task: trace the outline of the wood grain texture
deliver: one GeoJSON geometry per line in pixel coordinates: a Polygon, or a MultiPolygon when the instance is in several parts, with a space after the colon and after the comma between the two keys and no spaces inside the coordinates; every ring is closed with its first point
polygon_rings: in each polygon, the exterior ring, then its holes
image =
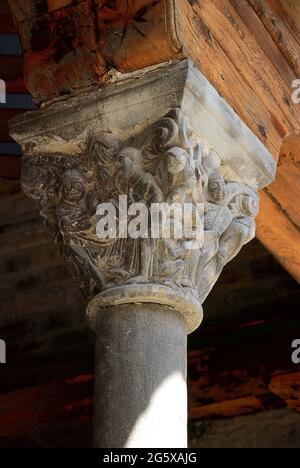
{"type": "Polygon", "coordinates": [[[97,0],[97,13],[99,20],[99,46],[103,57],[107,63],[112,64],[118,70],[126,73],[152,65],[171,60],[175,58],[180,49],[180,45],[177,38],[175,17],[176,13],[174,0],[140,0],[124,2],[123,0],[118,0],[114,2],[108,2],[104,0],[97,0]]]}
{"type": "Polygon", "coordinates": [[[273,393],[278,395],[283,400],[287,403],[288,407],[300,413],[300,373],[295,373],[285,374],[273,377],[270,384],[270,389],[273,393]]]}
{"type": "Polygon", "coordinates": [[[248,0],[272,37],[274,41],[287,59],[297,75],[298,77],[300,73],[300,59],[299,55],[300,45],[300,29],[299,31],[300,17],[299,4],[297,0],[288,1],[276,0],[248,0]]]}
{"type": "MultiPolygon", "coordinates": [[[[270,150],[276,159],[278,159],[283,139],[287,134],[291,133],[300,127],[300,116],[291,100],[290,78],[296,79],[296,75],[289,68],[289,76],[281,75],[273,64],[272,53],[275,54],[273,46],[270,56],[266,54],[262,46],[263,38],[252,34],[238,13],[228,0],[204,0],[193,2],[193,8],[186,2],[178,2],[178,28],[183,41],[185,53],[193,58],[204,74],[258,137],[270,150]]],[[[266,30],[264,35],[270,40],[269,34],[266,30]]]]}
{"type": "MultiPolygon", "coordinates": [[[[261,210],[257,220],[257,234],[260,240],[296,280],[300,282],[300,269],[299,246],[300,235],[298,226],[290,222],[288,213],[283,210],[279,202],[273,193],[269,188],[269,191],[265,191],[261,193],[261,210]]],[[[295,203],[298,207],[298,199],[289,201],[295,203]]],[[[284,196],[289,198],[289,192],[284,196]]]]}

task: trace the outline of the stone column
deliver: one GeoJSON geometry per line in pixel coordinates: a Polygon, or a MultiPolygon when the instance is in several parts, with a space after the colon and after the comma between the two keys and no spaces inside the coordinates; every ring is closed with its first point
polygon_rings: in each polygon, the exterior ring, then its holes
{"type": "Polygon", "coordinates": [[[270,183],[275,175],[274,159],[190,61],[181,61],[124,76],[118,75],[101,90],[91,90],[13,120],[10,133],[24,148],[22,184],[26,194],[38,202],[47,230],[60,249],[71,272],[89,301],[87,312],[89,320],[97,335],[95,406],[95,441],[97,447],[186,447],[186,334],[195,330],[202,321],[202,305],[225,266],[255,234],[255,218],[259,209],[259,197],[257,191],[270,183]],[[179,222],[174,214],[179,208],[189,205],[192,231],[174,235],[179,222]],[[163,221],[151,218],[153,206],[163,203],[163,221]],[[144,207],[144,214],[137,219],[138,213],[126,210],[134,202],[144,207]],[[170,237],[163,234],[163,225],[167,221],[171,227],[170,237]],[[100,234],[104,224],[111,235],[100,234]]]}
{"type": "Polygon", "coordinates": [[[186,325],[182,316],[169,307],[149,303],[114,306],[100,311],[97,315],[97,331],[95,389],[95,446],[109,448],[120,447],[165,448],[169,447],[180,448],[187,446],[187,431],[186,351],[187,345],[186,325]]]}

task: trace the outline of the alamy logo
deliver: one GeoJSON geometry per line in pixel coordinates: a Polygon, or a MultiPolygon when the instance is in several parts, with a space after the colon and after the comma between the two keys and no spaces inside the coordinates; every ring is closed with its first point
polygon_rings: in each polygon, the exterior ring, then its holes
{"type": "Polygon", "coordinates": [[[0,104],[5,104],[6,102],[6,85],[4,81],[2,80],[0,80],[0,104]]]}
{"type": "Polygon", "coordinates": [[[119,198],[119,203],[103,203],[98,205],[97,210],[97,216],[98,220],[96,228],[97,236],[101,239],[114,239],[118,238],[145,239],[185,240],[185,246],[187,250],[195,250],[204,246],[204,203],[199,203],[195,204],[189,203],[180,204],[176,203],[171,204],[167,203],[153,203],[150,207],[143,203],[136,203],[128,204],[128,197],[122,194],[119,198]]]}
{"type": "Polygon", "coordinates": [[[295,89],[295,90],[292,95],[292,99],[293,103],[298,104],[300,104],[300,79],[295,79],[292,84],[292,88],[295,89]]]}
{"type": "Polygon", "coordinates": [[[0,340],[0,364],[6,364],[6,344],[4,340],[0,340]]]}
{"type": "Polygon", "coordinates": [[[292,348],[295,349],[295,350],[292,355],[292,362],[297,365],[298,364],[300,364],[300,339],[295,339],[292,344],[292,348]]]}

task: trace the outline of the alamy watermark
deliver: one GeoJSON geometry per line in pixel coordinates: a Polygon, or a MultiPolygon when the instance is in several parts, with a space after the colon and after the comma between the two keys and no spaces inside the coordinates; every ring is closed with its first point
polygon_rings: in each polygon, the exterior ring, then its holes
{"type": "Polygon", "coordinates": [[[292,362],[297,365],[298,364],[300,364],[300,339],[293,340],[292,347],[294,350],[292,354],[292,362]]]}
{"type": "Polygon", "coordinates": [[[294,104],[300,104],[300,79],[295,79],[292,84],[292,88],[296,90],[292,93],[292,100],[294,104]]]}
{"type": "Polygon", "coordinates": [[[0,339],[0,364],[6,364],[6,345],[5,341],[0,339]]]}
{"type": "Polygon", "coordinates": [[[5,81],[0,79],[0,104],[6,104],[6,85],[5,81]]]}
{"type": "Polygon", "coordinates": [[[149,205],[145,203],[136,203],[128,204],[128,199],[127,195],[120,195],[118,203],[103,203],[98,205],[96,213],[97,219],[96,231],[97,235],[100,239],[114,239],[118,238],[123,239],[127,238],[136,239],[162,239],[183,240],[187,241],[187,249],[194,250],[203,247],[204,241],[204,203],[184,203],[183,205],[179,203],[153,203],[149,205]]]}

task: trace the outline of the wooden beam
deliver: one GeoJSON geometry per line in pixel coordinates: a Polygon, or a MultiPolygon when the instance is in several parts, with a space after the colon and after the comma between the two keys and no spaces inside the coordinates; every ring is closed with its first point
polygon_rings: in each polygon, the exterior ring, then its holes
{"type": "MultiPolygon", "coordinates": [[[[291,102],[291,85],[299,70],[299,48],[300,37],[293,25],[295,14],[286,15],[282,22],[286,29],[282,30],[281,40],[276,40],[276,35],[266,25],[263,14],[255,15],[254,11],[246,1],[239,2],[235,1],[204,0],[193,2],[193,8],[186,2],[179,2],[178,6],[181,11],[178,29],[185,38],[184,45],[185,53],[195,60],[212,83],[260,139],[264,142],[280,165],[276,182],[262,197],[262,207],[257,229],[258,237],[294,277],[300,283],[300,258],[299,254],[300,234],[300,224],[298,196],[300,189],[300,168],[297,163],[300,152],[298,133],[300,126],[300,116],[299,107],[291,102]],[[281,165],[286,157],[297,162],[292,166],[282,168],[281,165]],[[199,38],[203,39],[199,48],[199,38]],[[195,14],[191,15],[191,8],[195,14]]],[[[274,18],[269,10],[270,20],[269,25],[273,23],[274,18]]],[[[277,9],[277,25],[280,12],[277,9]]]]}
{"type": "MultiPolygon", "coordinates": [[[[300,229],[296,224],[290,221],[288,212],[284,211],[276,197],[273,188],[261,193],[261,210],[257,220],[257,234],[259,239],[265,246],[275,257],[286,270],[300,283],[300,255],[299,257],[300,229]]],[[[287,192],[286,197],[289,198],[289,192],[287,192]]]]}
{"type": "Polygon", "coordinates": [[[257,235],[261,242],[267,247],[286,270],[300,283],[300,257],[299,253],[300,237],[300,219],[299,202],[300,180],[300,133],[298,132],[286,137],[283,143],[280,157],[278,163],[278,169],[275,183],[272,185],[261,194],[261,210],[257,222],[257,235]]]}
{"type": "MultiPolygon", "coordinates": [[[[71,3],[61,8],[55,8],[53,2],[45,2],[38,8],[33,0],[27,1],[26,3],[15,0],[10,0],[9,3],[18,21],[18,28],[21,39],[24,55],[24,80],[31,94],[39,101],[46,101],[56,96],[68,94],[89,86],[99,84],[104,76],[109,70],[99,50],[97,43],[99,36],[98,26],[95,20],[95,14],[90,1],[86,0],[71,3]]],[[[64,6],[67,2],[61,2],[64,6]]]]}
{"type": "MultiPolygon", "coordinates": [[[[300,163],[300,129],[299,131],[289,135],[284,139],[283,144],[281,150],[280,158],[278,162],[278,166],[280,169],[283,165],[288,169],[290,168],[286,165],[292,164],[298,166],[300,163]]],[[[300,111],[300,106],[299,109],[300,111]]]]}
{"type": "Polygon", "coordinates": [[[1,416],[0,437],[12,436],[17,434],[36,430],[42,426],[50,423],[51,421],[76,420],[89,417],[91,419],[93,399],[92,396],[93,375],[82,375],[60,381],[56,381],[40,386],[6,394],[0,396],[0,412],[1,416]]]}
{"type": "Polygon", "coordinates": [[[175,3],[171,0],[163,0],[153,1],[145,0],[137,2],[116,2],[110,5],[102,0],[97,0],[97,13],[99,20],[100,40],[99,44],[102,55],[107,63],[111,63],[120,71],[125,73],[145,67],[174,59],[181,48],[181,44],[176,44],[177,41],[174,21],[175,15],[175,3]],[[171,15],[173,15],[173,23],[171,20],[171,15]]]}
{"type": "Polygon", "coordinates": [[[225,402],[196,407],[191,408],[190,413],[191,419],[213,419],[231,417],[242,415],[253,414],[264,410],[261,400],[260,402],[255,396],[246,397],[234,400],[230,400],[225,402]]]}
{"type": "Polygon", "coordinates": [[[277,45],[291,65],[298,76],[300,75],[300,63],[299,59],[300,41],[300,30],[299,26],[300,22],[300,11],[298,1],[292,1],[288,2],[280,0],[248,0],[277,45]]]}
{"type": "Polygon", "coordinates": [[[291,100],[291,81],[297,77],[293,68],[272,38],[251,6],[244,0],[242,7],[232,0],[206,0],[189,2],[185,0],[149,0],[108,2],[97,0],[97,12],[91,11],[88,1],[83,0],[75,7],[69,5],[59,9],[51,9],[50,2],[44,4],[43,10],[37,11],[32,0],[21,6],[19,0],[10,0],[11,6],[19,22],[19,29],[25,54],[25,80],[34,96],[42,102],[58,94],[68,93],[91,84],[100,84],[107,81],[107,72],[113,67],[124,73],[185,56],[192,58],[199,66],[204,74],[247,125],[270,150],[276,160],[279,156],[283,139],[300,127],[300,118],[298,110],[291,100]],[[65,31],[72,34],[72,47],[76,48],[76,55],[67,46],[65,31]],[[78,66],[76,57],[80,57],[80,70],[78,66]],[[53,29],[55,34],[44,34],[53,29]]]}
{"type": "Polygon", "coordinates": [[[286,402],[289,408],[291,408],[300,413],[300,372],[294,373],[278,375],[273,377],[270,384],[270,390],[279,397],[286,402]]]}
{"type": "MultiPolygon", "coordinates": [[[[272,62],[272,58],[266,54],[263,46],[264,38],[260,29],[261,36],[254,35],[228,0],[204,0],[193,2],[193,8],[187,1],[178,2],[178,29],[184,45],[185,54],[193,58],[206,76],[247,125],[268,148],[276,159],[278,159],[283,139],[289,134],[300,128],[300,116],[298,110],[291,100],[291,85],[290,78],[298,78],[290,68],[288,78],[280,74],[272,62]]],[[[269,41],[269,33],[265,30],[265,38],[269,41]]]]}

